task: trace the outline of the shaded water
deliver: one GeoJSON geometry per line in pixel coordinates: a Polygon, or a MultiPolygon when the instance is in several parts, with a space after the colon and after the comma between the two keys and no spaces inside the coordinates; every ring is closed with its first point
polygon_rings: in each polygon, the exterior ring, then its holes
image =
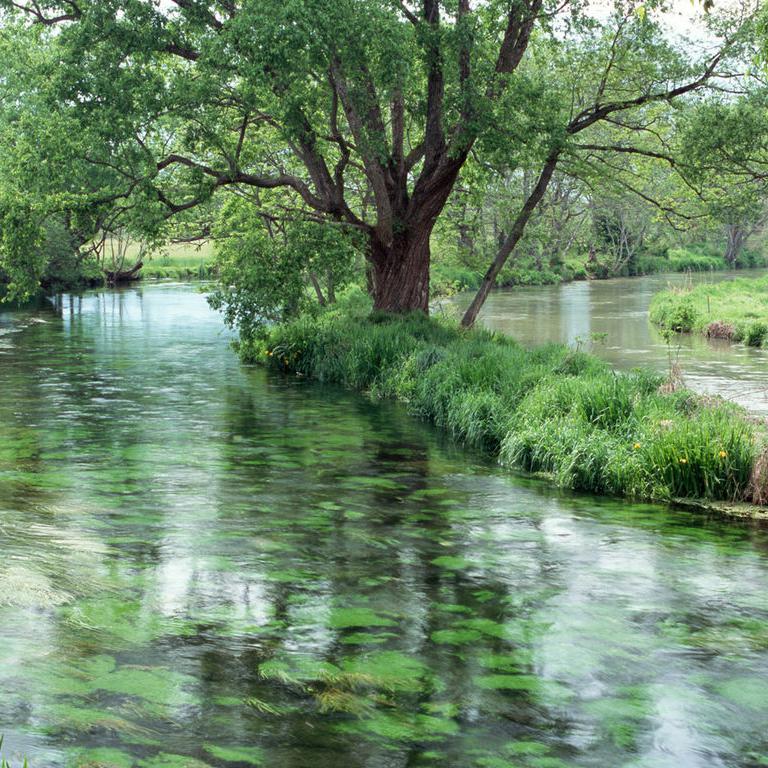
{"type": "MultiPolygon", "coordinates": [[[[648,307],[653,295],[671,285],[728,280],[737,277],[755,278],[768,274],[767,269],[750,271],[655,275],[641,278],[629,278],[571,283],[563,285],[499,290],[492,293],[480,315],[480,322],[494,329],[503,331],[528,344],[550,341],[572,344],[580,338],[588,344],[589,334],[606,334],[606,340],[593,345],[592,350],[619,368],[646,367],[668,371],[670,350],[658,331],[648,322],[648,307]]],[[[753,411],[768,415],[768,349],[756,349],[719,340],[708,341],[702,336],[683,335],[676,338],[671,350],[681,366],[687,386],[702,392],[721,395],[738,402],[753,411]]],[[[453,300],[463,308],[470,302],[472,296],[462,295],[453,300]]]]}
{"type": "Polygon", "coordinates": [[[64,300],[57,311],[0,313],[0,725],[7,755],[27,754],[36,766],[191,768],[261,765],[283,768],[400,768],[437,765],[452,768],[675,767],[768,765],[768,532],[652,506],[560,494],[540,483],[509,476],[472,452],[460,450],[392,404],[372,404],[354,395],[239,366],[219,321],[190,288],[158,286],[64,300]]]}

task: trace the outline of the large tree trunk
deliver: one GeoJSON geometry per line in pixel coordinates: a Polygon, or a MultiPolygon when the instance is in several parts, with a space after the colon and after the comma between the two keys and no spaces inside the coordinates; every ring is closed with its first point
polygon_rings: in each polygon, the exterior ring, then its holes
{"type": "Polygon", "coordinates": [[[726,227],[727,243],[725,259],[729,266],[735,267],[738,258],[744,245],[746,238],[746,234],[743,227],[738,224],[728,224],[726,227]]]}
{"type": "Polygon", "coordinates": [[[375,310],[394,313],[403,313],[415,311],[428,313],[429,307],[430,251],[430,239],[431,227],[425,226],[409,230],[396,237],[393,243],[387,247],[374,238],[370,246],[372,289],[375,310]]]}

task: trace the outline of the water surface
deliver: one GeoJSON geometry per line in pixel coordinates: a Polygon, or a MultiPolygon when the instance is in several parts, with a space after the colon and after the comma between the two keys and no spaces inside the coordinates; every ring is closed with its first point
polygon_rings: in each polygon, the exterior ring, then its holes
{"type": "Polygon", "coordinates": [[[148,286],[134,290],[64,298],[56,309],[0,313],[0,724],[7,756],[29,755],[32,767],[244,768],[253,765],[284,768],[561,768],[565,767],[750,768],[768,764],[768,536],[765,531],[653,506],[558,493],[542,483],[509,476],[476,453],[458,448],[396,406],[243,367],[228,348],[227,335],[200,295],[184,286],[148,286]]]}
{"type": "MultiPolygon", "coordinates": [[[[758,413],[768,414],[768,349],[756,349],[719,340],[709,341],[698,335],[679,335],[670,348],[648,320],[648,306],[654,294],[668,287],[741,278],[756,278],[768,274],[768,270],[654,275],[645,277],[576,282],[562,285],[507,289],[492,292],[480,315],[480,322],[494,329],[508,333],[527,345],[551,341],[573,344],[581,343],[619,368],[647,367],[663,372],[669,371],[670,357],[681,367],[686,384],[697,391],[727,397],[758,413]],[[599,342],[589,342],[593,334],[605,336],[599,342]]],[[[452,300],[462,308],[469,304],[471,296],[462,295],[452,300]]]]}

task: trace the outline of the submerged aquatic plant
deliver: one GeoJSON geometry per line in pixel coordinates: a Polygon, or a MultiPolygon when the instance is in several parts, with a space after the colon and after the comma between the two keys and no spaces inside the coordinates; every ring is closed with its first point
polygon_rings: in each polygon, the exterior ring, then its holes
{"type": "MultiPolygon", "coordinates": [[[[0,768],[14,768],[14,766],[7,760],[3,754],[4,735],[0,735],[0,768]]],[[[28,761],[25,756],[21,764],[22,768],[28,768],[28,761]]]]}
{"type": "MultiPolygon", "coordinates": [[[[379,708],[398,707],[398,699],[404,696],[408,697],[431,690],[432,685],[431,672],[421,661],[395,651],[382,651],[345,659],[340,666],[306,657],[289,657],[267,661],[260,665],[259,674],[262,679],[281,685],[312,700],[320,713],[339,713],[361,718],[374,718],[379,708]]],[[[280,708],[260,702],[259,709],[264,712],[280,712],[280,708]]]]}

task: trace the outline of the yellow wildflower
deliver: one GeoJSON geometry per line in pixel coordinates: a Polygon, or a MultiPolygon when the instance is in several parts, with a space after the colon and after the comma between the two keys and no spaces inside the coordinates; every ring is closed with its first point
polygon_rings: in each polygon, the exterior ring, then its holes
{"type": "Polygon", "coordinates": [[[719,455],[720,458],[726,458],[728,454],[727,453],[726,451],[722,450],[720,450],[718,455],[719,455]]]}
{"type": "Polygon", "coordinates": [[[687,458],[680,458],[679,461],[682,464],[687,464],[688,462],[687,458]]]}
{"type": "Polygon", "coordinates": [[[641,448],[641,444],[639,442],[635,442],[633,447],[634,447],[635,450],[637,450],[641,448]]]}

